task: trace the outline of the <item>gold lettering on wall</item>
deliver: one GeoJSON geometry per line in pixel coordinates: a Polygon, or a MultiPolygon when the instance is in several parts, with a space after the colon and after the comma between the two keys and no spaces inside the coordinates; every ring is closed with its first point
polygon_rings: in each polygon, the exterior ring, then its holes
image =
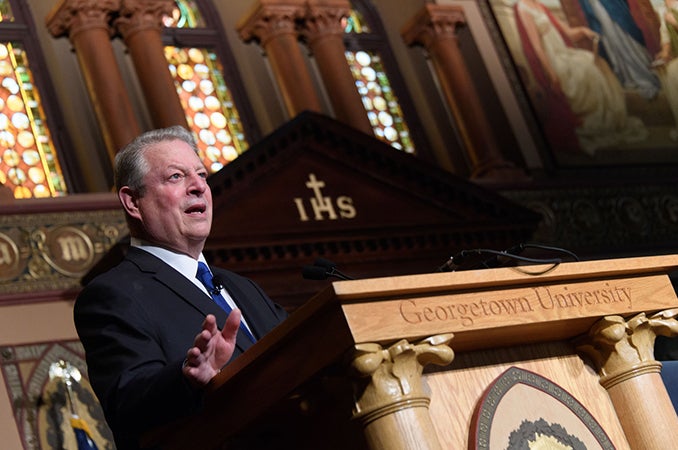
{"type": "Polygon", "coordinates": [[[317,179],[315,173],[310,173],[308,181],[304,184],[313,192],[313,197],[308,198],[307,201],[299,197],[293,199],[299,215],[299,219],[303,222],[311,220],[320,221],[327,219],[329,220],[348,219],[352,219],[357,216],[357,212],[353,204],[353,198],[343,195],[333,199],[329,196],[324,196],[321,191],[326,185],[324,181],[317,179]]]}
{"type": "Polygon", "coordinates": [[[56,241],[61,251],[61,258],[67,262],[73,262],[82,261],[88,259],[89,253],[84,241],[77,236],[73,235],[71,236],[65,236],[59,237],[56,241]]]}

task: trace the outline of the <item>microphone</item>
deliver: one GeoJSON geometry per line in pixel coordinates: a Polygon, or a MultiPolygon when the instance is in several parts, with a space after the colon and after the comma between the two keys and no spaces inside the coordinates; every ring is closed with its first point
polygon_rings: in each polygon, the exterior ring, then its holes
{"type": "Polygon", "coordinates": [[[444,264],[437,268],[436,272],[441,272],[454,271],[460,267],[466,257],[467,251],[462,250],[448,259],[444,264]]]}
{"type": "Polygon", "coordinates": [[[302,276],[306,279],[319,280],[323,280],[328,278],[327,270],[321,267],[315,266],[307,265],[302,268],[302,276]]]}
{"type": "Polygon", "coordinates": [[[354,278],[347,275],[338,270],[335,263],[323,258],[317,258],[315,261],[313,266],[307,265],[302,268],[302,274],[304,278],[309,279],[321,280],[326,279],[329,277],[335,277],[344,280],[353,280],[354,278]]]}
{"type": "Polygon", "coordinates": [[[222,289],[224,288],[224,284],[221,278],[217,275],[214,275],[212,279],[212,283],[214,287],[214,288],[211,292],[211,294],[215,295],[219,294],[222,289]]]}
{"type": "Polygon", "coordinates": [[[336,264],[333,262],[329,260],[319,257],[314,262],[314,266],[320,267],[325,269],[329,271],[333,270],[336,268],[336,264]]]}

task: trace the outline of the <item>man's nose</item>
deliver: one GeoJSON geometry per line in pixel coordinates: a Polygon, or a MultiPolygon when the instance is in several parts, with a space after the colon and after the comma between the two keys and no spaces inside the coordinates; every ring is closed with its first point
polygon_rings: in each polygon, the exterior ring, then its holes
{"type": "Polygon", "coordinates": [[[197,192],[201,193],[208,189],[208,185],[205,177],[201,176],[202,175],[195,173],[197,174],[191,174],[189,178],[189,191],[193,192],[197,192]]]}

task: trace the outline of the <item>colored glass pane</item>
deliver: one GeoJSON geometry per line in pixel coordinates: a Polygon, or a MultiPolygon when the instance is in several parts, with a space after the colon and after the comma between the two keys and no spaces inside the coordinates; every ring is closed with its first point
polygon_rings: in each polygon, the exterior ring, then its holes
{"type": "Polygon", "coordinates": [[[0,0],[0,22],[5,21],[14,21],[14,16],[12,12],[11,5],[9,0],[0,0]]]}
{"type": "Polygon", "coordinates": [[[343,19],[344,31],[346,33],[358,33],[356,34],[365,33],[371,33],[370,29],[368,25],[359,12],[352,8],[350,15],[343,19]]]}
{"type": "Polygon", "coordinates": [[[176,0],[174,9],[171,16],[165,16],[163,19],[163,26],[170,28],[200,28],[205,26],[202,16],[195,1],[183,0],[176,0]]]}
{"type": "Polygon", "coordinates": [[[362,98],[364,106],[376,137],[388,143],[395,148],[410,153],[414,153],[414,145],[397,98],[391,87],[389,80],[385,72],[379,55],[372,52],[360,51],[356,52],[346,51],[346,58],[354,78],[358,90],[362,98]]]}
{"type": "Polygon", "coordinates": [[[190,127],[196,136],[201,156],[205,165],[212,174],[240,155],[248,147],[239,115],[222,75],[222,67],[215,53],[201,48],[186,48],[166,46],[165,55],[190,127]]]}
{"type": "Polygon", "coordinates": [[[47,197],[64,195],[67,191],[63,176],[47,126],[38,91],[35,87],[25,51],[19,44],[6,42],[0,45],[0,182],[14,191],[15,198],[47,197]]]}

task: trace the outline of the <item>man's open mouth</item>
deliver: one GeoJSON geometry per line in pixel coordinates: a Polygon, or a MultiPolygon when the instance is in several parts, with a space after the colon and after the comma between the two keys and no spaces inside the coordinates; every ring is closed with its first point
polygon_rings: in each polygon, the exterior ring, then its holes
{"type": "Polygon", "coordinates": [[[199,215],[205,213],[206,209],[205,205],[193,205],[184,211],[188,214],[195,215],[199,215]]]}

